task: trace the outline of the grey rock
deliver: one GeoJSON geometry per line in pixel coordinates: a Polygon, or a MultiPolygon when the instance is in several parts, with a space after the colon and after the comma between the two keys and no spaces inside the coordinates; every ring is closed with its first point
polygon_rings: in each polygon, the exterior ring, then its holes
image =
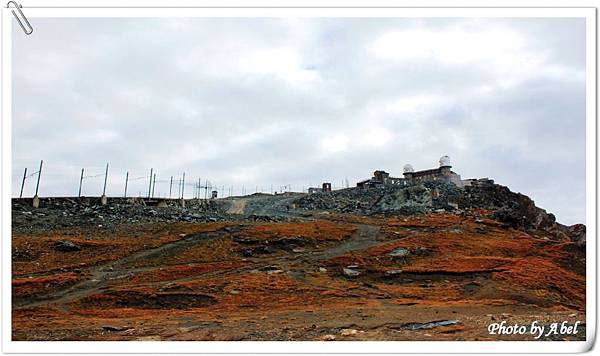
{"type": "Polygon", "coordinates": [[[351,269],[347,268],[343,268],[343,274],[349,277],[356,277],[360,276],[361,273],[358,271],[351,269]]]}
{"type": "Polygon", "coordinates": [[[68,240],[59,240],[55,242],[54,242],[53,246],[55,250],[66,252],[80,251],[81,247],[68,240]]]}
{"type": "Polygon", "coordinates": [[[396,248],[388,253],[389,256],[396,257],[405,257],[409,255],[410,253],[411,252],[407,249],[403,248],[396,248]]]}

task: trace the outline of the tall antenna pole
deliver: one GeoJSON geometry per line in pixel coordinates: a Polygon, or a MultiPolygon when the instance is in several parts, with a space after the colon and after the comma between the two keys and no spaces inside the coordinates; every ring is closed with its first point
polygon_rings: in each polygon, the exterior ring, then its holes
{"type": "Polygon", "coordinates": [[[78,197],[81,197],[82,186],[82,182],[84,175],[84,168],[82,168],[81,172],[79,188],[78,197]]]}
{"type": "Polygon", "coordinates": [[[172,193],[173,177],[172,175],[170,178],[169,198],[170,199],[171,199],[172,193]]]}
{"type": "Polygon", "coordinates": [[[24,185],[26,178],[27,172],[27,168],[25,168],[23,177],[22,184],[20,192],[20,194],[19,198],[22,198],[23,193],[24,185]]]}
{"type": "Polygon", "coordinates": [[[152,183],[153,172],[153,168],[151,168],[149,181],[148,198],[150,198],[152,183]]]}
{"type": "Polygon", "coordinates": [[[39,195],[38,194],[39,187],[41,175],[42,172],[43,160],[41,160],[40,163],[38,174],[36,187],[35,196],[39,195]]]}
{"type": "Polygon", "coordinates": [[[124,193],[124,197],[127,197],[127,193],[128,179],[129,174],[127,170],[126,175],[125,188],[124,193]]]}
{"type": "Polygon", "coordinates": [[[103,194],[101,195],[105,196],[107,181],[108,171],[109,167],[108,163],[106,164],[105,177],[104,181],[103,194]]]}

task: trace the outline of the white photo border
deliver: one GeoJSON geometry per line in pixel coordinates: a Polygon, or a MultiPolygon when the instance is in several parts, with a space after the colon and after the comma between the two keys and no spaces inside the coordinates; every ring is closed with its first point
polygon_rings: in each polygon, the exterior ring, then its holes
{"type": "MultiPolygon", "coordinates": [[[[2,32],[2,119],[1,123],[2,151],[1,213],[2,221],[2,351],[8,353],[241,353],[420,353],[441,352],[445,353],[516,352],[550,353],[561,352],[585,352],[593,346],[596,332],[596,230],[597,226],[596,193],[597,168],[596,163],[597,140],[596,121],[596,8],[378,8],[278,8],[272,7],[246,8],[107,8],[25,7],[24,12],[28,18],[45,17],[117,17],[130,18],[153,17],[399,17],[577,17],[586,19],[586,218],[587,225],[586,276],[586,341],[488,341],[484,342],[464,341],[428,341],[311,342],[246,341],[224,342],[218,341],[162,342],[62,341],[11,341],[11,212],[11,160],[11,60],[12,36],[25,35],[19,31],[12,33],[13,16],[9,9],[2,8],[1,24],[2,32]]],[[[132,1],[120,1],[121,6],[132,1]]]]}

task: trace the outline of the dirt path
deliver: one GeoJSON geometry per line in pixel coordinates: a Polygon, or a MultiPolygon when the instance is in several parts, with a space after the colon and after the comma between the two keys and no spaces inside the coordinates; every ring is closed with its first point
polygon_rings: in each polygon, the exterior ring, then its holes
{"type": "Polygon", "coordinates": [[[232,204],[226,213],[240,215],[244,214],[245,211],[246,199],[241,198],[243,199],[233,199],[232,204]]]}
{"type": "MultiPolygon", "coordinates": [[[[89,275],[87,279],[67,288],[48,295],[42,300],[16,302],[12,304],[15,309],[35,307],[50,304],[54,304],[65,310],[65,304],[109,288],[119,280],[130,276],[141,271],[151,270],[156,267],[142,267],[126,268],[131,264],[141,260],[155,258],[168,253],[173,253],[180,249],[185,249],[196,245],[209,243],[232,232],[231,228],[226,232],[222,230],[189,235],[183,239],[167,243],[157,247],[140,251],[128,256],[100,265],[92,267],[87,271],[89,275]]],[[[314,264],[326,259],[345,254],[351,251],[364,249],[378,244],[382,242],[378,237],[380,227],[361,224],[353,235],[336,246],[325,251],[307,252],[291,256],[283,256],[272,258],[267,261],[252,263],[243,268],[237,269],[236,273],[251,271],[265,265],[275,264],[286,265],[300,262],[314,264]]],[[[225,275],[231,271],[214,271],[205,274],[204,276],[225,275]]],[[[295,279],[302,280],[304,273],[291,271],[295,279]]],[[[198,276],[170,280],[172,282],[198,278],[198,276]]]]}
{"type": "Polygon", "coordinates": [[[362,224],[358,226],[358,230],[349,238],[338,245],[325,251],[319,252],[312,254],[312,258],[318,260],[322,260],[343,255],[349,252],[357,250],[362,250],[379,244],[383,242],[379,237],[380,226],[362,224]]]}
{"type": "Polygon", "coordinates": [[[138,268],[126,269],[125,266],[139,260],[154,258],[175,250],[190,247],[195,245],[208,243],[231,232],[231,230],[226,232],[222,230],[203,232],[204,233],[191,234],[182,239],[167,243],[157,247],[145,250],[139,251],[133,254],[107,263],[92,267],[88,270],[89,278],[66,289],[47,295],[44,299],[31,302],[13,302],[13,309],[27,308],[50,304],[64,304],[84,297],[107,288],[117,280],[129,277],[131,273],[146,270],[151,270],[156,267],[138,268]]]}
{"type": "Polygon", "coordinates": [[[296,194],[291,196],[264,196],[248,198],[245,207],[245,213],[250,214],[272,216],[283,216],[298,217],[298,214],[293,212],[290,208],[299,198],[296,194]]]}

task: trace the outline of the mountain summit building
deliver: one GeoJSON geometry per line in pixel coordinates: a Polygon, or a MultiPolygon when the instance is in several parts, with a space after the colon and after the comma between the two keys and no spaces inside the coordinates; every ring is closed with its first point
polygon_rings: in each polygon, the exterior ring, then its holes
{"type": "Polygon", "coordinates": [[[416,171],[413,168],[411,164],[406,164],[403,169],[403,178],[390,177],[389,173],[381,170],[374,171],[372,178],[358,182],[356,186],[365,188],[392,185],[397,185],[404,186],[421,183],[421,182],[442,180],[450,182],[461,188],[466,185],[471,185],[473,179],[462,180],[460,175],[452,171],[452,167],[450,163],[450,157],[445,155],[440,158],[438,168],[416,171]]]}

